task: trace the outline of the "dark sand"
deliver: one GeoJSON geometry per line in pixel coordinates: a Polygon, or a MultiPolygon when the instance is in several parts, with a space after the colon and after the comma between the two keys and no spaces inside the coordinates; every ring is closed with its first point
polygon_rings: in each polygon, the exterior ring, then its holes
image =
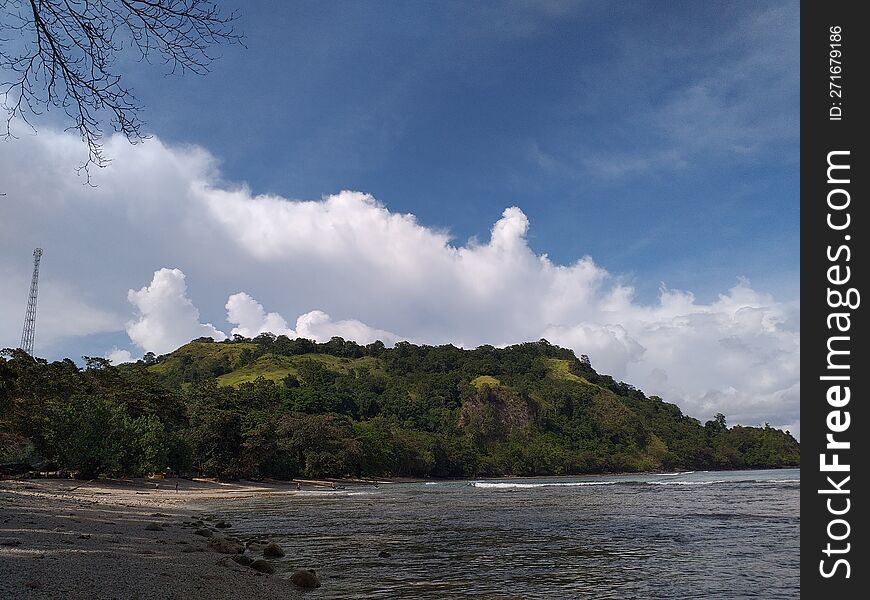
{"type": "MultiPolygon", "coordinates": [[[[299,598],[302,594],[289,580],[289,575],[304,564],[294,564],[292,548],[286,548],[286,558],[270,560],[277,570],[275,575],[263,575],[207,548],[207,538],[193,534],[196,528],[182,524],[211,514],[220,519],[220,506],[251,495],[296,493],[296,484],[232,484],[179,480],[179,492],[175,492],[175,479],[159,481],[137,480],[123,482],[105,481],[86,483],[65,480],[0,481],[0,598],[124,599],[178,599],[299,598]],[[149,523],[161,524],[162,531],[145,530],[149,523]]],[[[220,534],[233,535],[233,528],[219,530],[220,534]]],[[[258,559],[261,555],[248,551],[248,555],[258,559]]]]}

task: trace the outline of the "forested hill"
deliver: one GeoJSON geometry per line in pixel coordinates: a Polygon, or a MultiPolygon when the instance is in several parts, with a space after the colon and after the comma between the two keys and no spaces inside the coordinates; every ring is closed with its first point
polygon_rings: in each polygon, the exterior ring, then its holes
{"type": "Polygon", "coordinates": [[[391,349],[378,342],[365,346],[335,338],[324,344],[263,334],[252,340],[239,337],[221,343],[201,338],[165,355],[115,367],[103,359],[89,359],[83,370],[69,360],[51,363],[9,350],[0,359],[0,463],[22,463],[68,470],[80,476],[143,474],[163,469],[223,477],[420,476],[443,477],[568,474],[672,469],[711,469],[798,466],[799,445],[790,434],[772,428],[728,427],[721,415],[705,424],[682,414],[680,408],[595,371],[586,357],[542,341],[501,348],[486,346],[471,350],[400,343],[391,349]]]}

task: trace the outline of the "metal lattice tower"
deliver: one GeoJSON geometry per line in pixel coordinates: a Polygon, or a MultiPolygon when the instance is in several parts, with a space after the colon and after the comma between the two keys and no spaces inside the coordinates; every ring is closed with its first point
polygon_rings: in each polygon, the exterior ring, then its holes
{"type": "Polygon", "coordinates": [[[43,251],[41,248],[36,248],[33,253],[33,260],[34,258],[32,279],[21,341],[21,348],[32,356],[34,342],[36,319],[38,279],[40,261],[43,251]]]}

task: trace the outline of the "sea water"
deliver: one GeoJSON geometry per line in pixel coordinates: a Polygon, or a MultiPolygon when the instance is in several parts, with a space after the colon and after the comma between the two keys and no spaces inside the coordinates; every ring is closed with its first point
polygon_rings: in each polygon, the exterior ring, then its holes
{"type": "Polygon", "coordinates": [[[229,515],[237,532],[276,540],[287,550],[285,576],[297,568],[314,568],[322,578],[322,587],[306,596],[312,598],[640,598],[799,598],[799,469],[772,470],[428,482],[359,486],[240,501],[229,515]]]}

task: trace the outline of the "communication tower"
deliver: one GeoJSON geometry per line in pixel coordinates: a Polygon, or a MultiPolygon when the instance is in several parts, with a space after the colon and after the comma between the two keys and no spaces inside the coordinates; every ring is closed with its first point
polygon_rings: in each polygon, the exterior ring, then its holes
{"type": "Polygon", "coordinates": [[[43,251],[41,248],[36,248],[33,253],[33,270],[29,296],[21,341],[21,349],[31,355],[33,354],[33,350],[36,320],[38,278],[40,261],[43,251]]]}

